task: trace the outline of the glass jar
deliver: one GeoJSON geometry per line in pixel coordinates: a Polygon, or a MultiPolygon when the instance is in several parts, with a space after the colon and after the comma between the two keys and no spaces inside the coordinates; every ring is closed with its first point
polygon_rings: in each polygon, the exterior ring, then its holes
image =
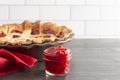
{"type": "Polygon", "coordinates": [[[57,46],[59,47],[53,47],[49,48],[44,51],[44,59],[46,71],[46,74],[56,76],[61,76],[67,74],[70,70],[70,65],[71,55],[71,51],[68,49],[61,46],[57,46]]]}

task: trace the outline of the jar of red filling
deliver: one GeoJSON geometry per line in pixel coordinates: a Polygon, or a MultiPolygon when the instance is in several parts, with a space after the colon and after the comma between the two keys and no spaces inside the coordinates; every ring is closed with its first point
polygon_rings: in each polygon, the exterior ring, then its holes
{"type": "Polygon", "coordinates": [[[60,46],[56,47],[51,47],[45,50],[44,53],[44,60],[45,64],[46,72],[48,75],[59,76],[67,74],[70,70],[70,66],[71,54],[70,50],[64,47],[60,46]]]}

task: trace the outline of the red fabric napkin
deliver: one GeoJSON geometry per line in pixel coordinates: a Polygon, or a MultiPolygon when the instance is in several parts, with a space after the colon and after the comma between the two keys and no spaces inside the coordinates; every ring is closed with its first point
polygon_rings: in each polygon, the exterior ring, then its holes
{"type": "Polygon", "coordinates": [[[28,68],[32,67],[37,63],[37,59],[31,57],[23,54],[21,53],[15,52],[11,52],[4,49],[0,49],[0,76],[4,76],[4,75],[12,73],[20,70],[24,68],[28,68]]]}

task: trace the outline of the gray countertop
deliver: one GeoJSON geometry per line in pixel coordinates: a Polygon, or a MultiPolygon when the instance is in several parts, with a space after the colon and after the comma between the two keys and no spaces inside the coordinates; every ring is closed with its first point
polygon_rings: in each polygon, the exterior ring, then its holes
{"type": "Polygon", "coordinates": [[[64,45],[65,46],[71,49],[72,51],[71,69],[70,73],[68,75],[61,77],[56,77],[46,76],[44,66],[44,62],[39,62],[35,67],[28,69],[23,70],[6,76],[0,77],[0,80],[120,80],[120,40],[118,39],[75,39],[70,42],[64,45]]]}

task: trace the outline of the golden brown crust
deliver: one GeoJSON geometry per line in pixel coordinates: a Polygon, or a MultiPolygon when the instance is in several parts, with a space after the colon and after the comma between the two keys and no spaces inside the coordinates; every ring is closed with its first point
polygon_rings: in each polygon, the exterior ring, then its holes
{"type": "Polygon", "coordinates": [[[34,26],[32,28],[31,37],[39,37],[41,34],[42,23],[39,21],[37,21],[31,25],[34,26]]]}
{"type": "Polygon", "coordinates": [[[9,34],[14,33],[14,30],[17,30],[21,32],[22,34],[23,29],[22,25],[18,24],[9,24],[5,25],[8,27],[8,32],[9,34]]]}
{"type": "Polygon", "coordinates": [[[29,21],[25,20],[22,24],[22,25],[25,31],[26,30],[31,30],[32,28],[32,23],[29,21]]]}
{"type": "Polygon", "coordinates": [[[8,33],[8,29],[7,25],[4,25],[0,26],[0,32],[4,32],[6,35],[8,33]]]}
{"type": "Polygon", "coordinates": [[[41,29],[43,34],[44,34],[44,30],[50,30],[54,32],[55,33],[49,33],[52,34],[56,34],[58,32],[58,28],[57,25],[50,22],[47,22],[43,24],[42,29],[41,29]]]}
{"type": "Polygon", "coordinates": [[[41,21],[37,21],[33,23],[30,23],[32,22],[25,20],[27,21],[25,21],[21,24],[8,24],[0,26],[0,44],[4,44],[17,45],[32,44],[41,44],[47,42],[53,42],[57,40],[64,40],[69,37],[69,36],[73,34],[72,30],[71,30],[65,26],[59,26],[55,24],[50,22],[42,23],[41,21]]]}

